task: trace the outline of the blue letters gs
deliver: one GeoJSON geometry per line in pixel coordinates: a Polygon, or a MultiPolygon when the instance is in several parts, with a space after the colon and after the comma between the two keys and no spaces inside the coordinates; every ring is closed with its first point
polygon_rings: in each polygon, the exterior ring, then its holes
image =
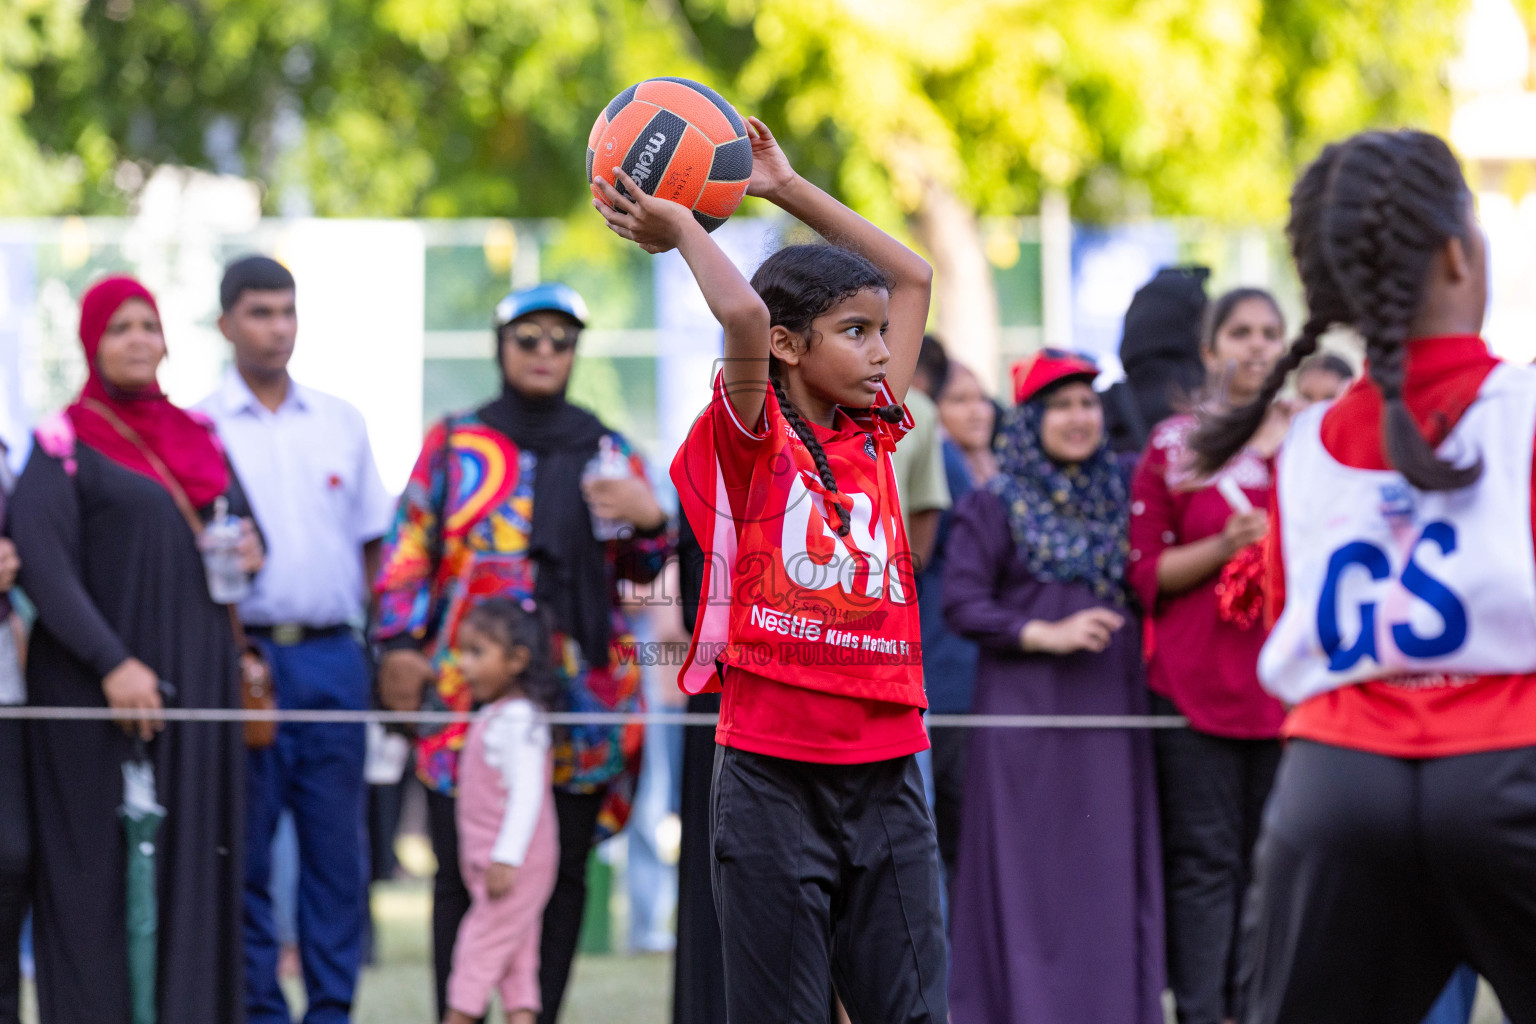
{"type": "MultiPolygon", "coordinates": [[[[1449,655],[1461,647],[1467,640],[1468,622],[1465,606],[1447,586],[1427,573],[1417,562],[1418,548],[1426,542],[1436,545],[1444,556],[1455,552],[1457,544],[1455,528],[1449,523],[1438,521],[1427,524],[1412,546],[1400,582],[1407,591],[1439,613],[1444,625],[1439,635],[1420,637],[1407,622],[1391,624],[1391,635],[1399,651],[1411,659],[1431,659],[1449,655]]],[[[1392,571],[1387,554],[1379,547],[1363,540],[1345,544],[1331,556],[1319,603],[1317,625],[1319,638],[1333,672],[1346,672],[1366,657],[1380,662],[1376,644],[1376,603],[1367,601],[1359,605],[1361,632],[1352,646],[1344,649],[1339,624],[1337,589],[1342,576],[1352,566],[1360,566],[1376,581],[1388,580],[1392,571]]]]}

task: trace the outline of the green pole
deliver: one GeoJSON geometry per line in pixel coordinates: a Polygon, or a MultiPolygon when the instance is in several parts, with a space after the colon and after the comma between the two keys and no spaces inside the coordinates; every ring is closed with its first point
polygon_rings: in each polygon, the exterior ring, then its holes
{"type": "Polygon", "coordinates": [[[588,891],[578,949],[581,954],[608,954],[612,952],[610,901],[612,887],[613,867],[598,856],[595,850],[589,857],[587,869],[588,891]]]}

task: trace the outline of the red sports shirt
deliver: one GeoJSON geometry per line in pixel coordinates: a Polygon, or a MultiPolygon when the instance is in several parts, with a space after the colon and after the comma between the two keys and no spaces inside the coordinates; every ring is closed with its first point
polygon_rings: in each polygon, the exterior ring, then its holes
{"type": "MultiPolygon", "coordinates": [[[[1412,677],[1347,686],[1304,701],[1292,711],[1285,725],[1285,735],[1397,757],[1438,757],[1536,744],[1536,674],[1458,679],[1412,677]]],[[[1420,339],[1410,345],[1404,385],[1404,398],[1423,435],[1434,445],[1441,443],[1475,399],[1485,378],[1499,362],[1477,336],[1420,339]]],[[[1388,470],[1380,430],[1381,402],[1379,390],[1367,378],[1356,382],[1323,418],[1322,441],[1330,455],[1345,465],[1366,470],[1388,470]]],[[[1278,505],[1272,498],[1267,588],[1270,622],[1278,619],[1285,597],[1278,505]]],[[[1536,532],[1536,507],[1534,503],[1532,529],[1536,532]]]]}
{"type": "MultiPolygon", "coordinates": [[[[1188,438],[1197,424],[1193,416],[1178,415],[1155,427],[1133,477],[1128,578],[1148,612],[1145,625],[1149,689],[1173,702],[1196,730],[1212,735],[1238,739],[1275,739],[1286,717],[1282,705],[1260,687],[1256,665],[1268,631],[1225,622],[1219,612],[1218,574],[1177,595],[1162,594],[1157,579],[1157,564],[1165,550],[1221,534],[1233,510],[1212,481],[1198,479],[1186,467],[1188,438]]],[[[1270,500],[1271,476],[1268,465],[1253,452],[1244,450],[1220,474],[1235,481],[1257,508],[1270,500]]]]}
{"type": "Polygon", "coordinates": [[[810,454],[786,420],[771,389],[757,431],[741,424],[718,376],[713,398],[674,460],[671,472],[685,513],[706,552],[707,576],[688,662],[678,680],[688,693],[724,687],[718,743],[772,756],[828,763],[860,763],[910,754],[928,746],[919,710],[925,708],[915,582],[888,453],[911,426],[910,416],[893,425],[870,415],[839,410],[833,430],[812,425],[838,484],[836,498],[823,487],[810,454]],[[847,537],[837,536],[832,501],[846,508],[854,526],[847,537]]]}

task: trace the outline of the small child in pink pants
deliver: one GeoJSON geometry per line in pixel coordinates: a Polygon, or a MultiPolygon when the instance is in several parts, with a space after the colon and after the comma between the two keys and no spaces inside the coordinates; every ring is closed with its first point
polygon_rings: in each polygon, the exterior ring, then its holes
{"type": "Polygon", "coordinates": [[[485,1015],[492,989],[499,991],[507,1024],[532,1024],[542,1008],[538,975],[542,915],[557,878],[558,834],[551,792],[548,728],[538,720],[538,706],[548,707],[561,686],[551,667],[549,638],[531,604],[493,598],[474,607],[459,625],[457,648],[461,670],[474,699],[484,705],[471,724],[461,756],[457,808],[461,869],[473,902],[457,933],[447,995],[449,1009],[444,1024],[469,1024],[485,1015]]]}

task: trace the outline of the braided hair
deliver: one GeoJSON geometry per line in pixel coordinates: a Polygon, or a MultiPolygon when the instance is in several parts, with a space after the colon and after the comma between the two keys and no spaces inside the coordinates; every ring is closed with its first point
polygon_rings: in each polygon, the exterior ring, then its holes
{"type": "Polygon", "coordinates": [[[1247,406],[1204,418],[1191,440],[1197,471],[1212,473],[1238,453],[1258,429],[1287,376],[1318,349],[1321,338],[1334,325],[1350,326],[1365,339],[1369,375],[1383,398],[1382,435],[1388,463],[1418,489],[1432,491],[1456,490],[1474,483],[1482,473],[1482,461],[1459,467],[1442,460],[1420,433],[1403,397],[1408,329],[1423,303],[1422,285],[1437,251],[1451,238],[1467,239],[1466,214],[1472,197],[1455,156],[1439,137],[1418,131],[1366,132],[1327,147],[1299,178],[1291,197],[1291,215],[1287,231],[1310,314],[1301,333],[1270,373],[1259,396],[1247,406]]]}
{"type": "MultiPolygon", "coordinates": [[[[816,341],[813,321],[845,299],[867,289],[890,291],[892,284],[888,276],[863,255],[831,244],[805,244],[785,247],[766,259],[754,274],[750,282],[769,310],[771,326],[781,326],[806,339],[807,348],[816,341]]],[[[837,494],[837,484],[827,456],[813,430],[792,401],[785,386],[783,364],[770,355],[769,378],[784,417],[812,457],[823,487],[831,494],[837,494]]],[[[847,511],[835,503],[828,503],[838,516],[837,535],[846,537],[852,528],[847,511]]],[[[891,410],[882,407],[877,414],[889,421],[891,410]]],[[[896,418],[902,415],[896,406],[896,418]]]]}

